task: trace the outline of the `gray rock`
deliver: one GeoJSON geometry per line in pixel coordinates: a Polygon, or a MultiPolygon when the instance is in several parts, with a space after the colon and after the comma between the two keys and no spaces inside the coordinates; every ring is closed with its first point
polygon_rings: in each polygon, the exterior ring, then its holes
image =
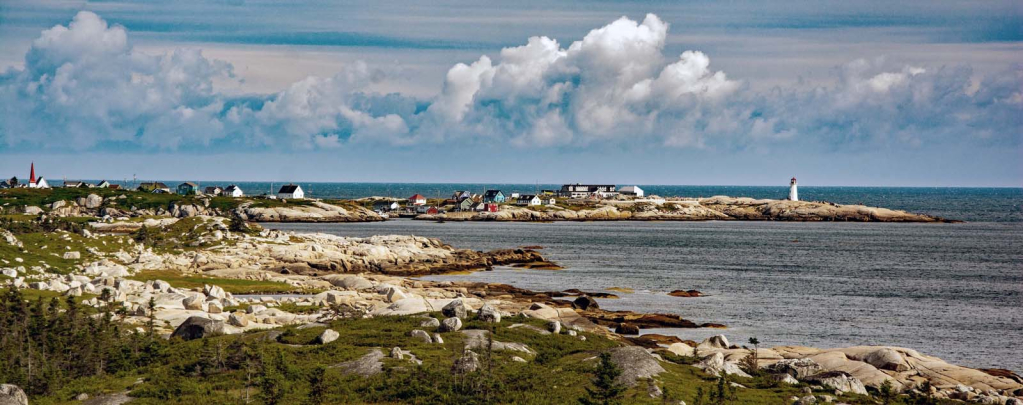
{"type": "Polygon", "coordinates": [[[374,288],[373,283],[363,277],[351,275],[353,276],[347,276],[340,280],[339,284],[334,284],[346,289],[359,291],[360,290],[369,290],[374,288]]]}
{"type": "Polygon", "coordinates": [[[247,327],[249,323],[248,319],[243,315],[238,314],[234,313],[231,313],[228,318],[228,324],[238,327],[247,327]]]}
{"type": "Polygon", "coordinates": [[[223,299],[227,297],[226,293],[221,287],[214,285],[204,285],[204,293],[208,296],[213,297],[219,299],[223,299]]]}
{"type": "Polygon", "coordinates": [[[0,405],[28,405],[28,398],[24,391],[20,387],[9,384],[0,384],[0,405]]]}
{"type": "Polygon", "coordinates": [[[463,300],[459,299],[455,299],[446,305],[442,308],[442,314],[447,317],[466,318],[469,310],[469,307],[465,304],[463,300]]]}
{"type": "Polygon", "coordinates": [[[404,354],[400,347],[393,347],[390,353],[390,357],[395,359],[402,360],[404,359],[404,354]]]}
{"type": "Polygon", "coordinates": [[[553,334],[560,334],[562,329],[562,324],[558,321],[549,321],[547,327],[548,325],[548,330],[553,334]]]}
{"type": "Polygon", "coordinates": [[[488,304],[484,304],[478,311],[477,315],[480,320],[485,322],[498,323],[501,321],[501,314],[497,309],[493,307],[488,304]]]}
{"type": "Polygon", "coordinates": [[[330,329],[325,329],[316,339],[316,343],[323,344],[327,344],[333,342],[339,338],[339,333],[335,331],[330,329]]]}
{"type": "Polygon", "coordinates": [[[728,339],[723,335],[716,335],[706,339],[698,345],[698,348],[710,348],[727,349],[730,345],[728,339]]]}
{"type": "Polygon", "coordinates": [[[452,373],[457,374],[465,374],[474,372],[481,368],[481,363],[477,354],[470,350],[466,350],[460,358],[456,359],[452,367],[452,373]]]}
{"type": "Polygon", "coordinates": [[[723,354],[719,352],[707,357],[695,365],[693,366],[701,369],[708,374],[716,376],[720,376],[722,372],[729,375],[736,375],[749,378],[750,376],[742,370],[736,362],[725,361],[723,354]]]}
{"type": "Polygon", "coordinates": [[[799,399],[794,403],[797,405],[803,405],[816,404],[817,400],[815,396],[811,395],[807,395],[799,399]]]}
{"type": "Polygon", "coordinates": [[[383,352],[379,349],[374,349],[365,355],[357,359],[351,361],[340,363],[331,367],[340,369],[343,374],[351,374],[358,375],[362,377],[369,377],[381,373],[383,369],[382,359],[385,357],[383,352]]]}
{"type": "Polygon", "coordinates": [[[43,211],[41,208],[34,206],[25,206],[23,210],[24,214],[31,215],[38,215],[43,213],[43,211]]]}
{"type": "Polygon", "coordinates": [[[489,332],[485,330],[471,329],[473,330],[465,330],[461,331],[464,337],[463,343],[466,349],[472,349],[485,350],[488,346],[495,351],[515,351],[530,354],[536,353],[526,345],[522,343],[514,342],[504,342],[488,339],[489,332]]]}
{"type": "Polygon", "coordinates": [[[616,380],[617,383],[628,386],[634,386],[638,380],[650,378],[657,376],[665,371],[656,358],[645,349],[638,346],[627,346],[610,349],[611,361],[623,371],[616,380]]]}
{"type": "Polygon", "coordinates": [[[818,384],[832,388],[843,393],[850,392],[867,396],[867,392],[862,382],[858,379],[845,372],[839,371],[828,371],[811,376],[806,379],[807,382],[818,384]]]}
{"type": "Polygon", "coordinates": [[[421,322],[420,327],[427,328],[436,328],[440,326],[441,324],[440,320],[437,319],[432,317],[428,317],[430,318],[425,319],[421,322]]]}
{"type": "Polygon", "coordinates": [[[422,330],[417,329],[411,331],[409,335],[414,338],[418,339],[426,343],[432,343],[432,339],[427,332],[422,330]]]}
{"type": "Polygon", "coordinates": [[[199,294],[194,294],[189,296],[182,300],[182,304],[186,310],[204,310],[205,297],[199,294]]]}
{"type": "Polygon", "coordinates": [[[190,340],[219,335],[223,334],[225,325],[224,321],[214,320],[199,316],[191,316],[174,330],[171,337],[179,337],[185,340],[190,340]]]}
{"type": "Polygon", "coordinates": [[[84,206],[89,209],[94,209],[100,207],[103,201],[102,197],[95,194],[89,194],[84,200],[84,206]]]}
{"type": "Polygon", "coordinates": [[[396,302],[400,300],[408,298],[408,296],[397,287],[390,287],[387,292],[386,297],[388,302],[396,302]]]}
{"type": "Polygon", "coordinates": [[[444,341],[441,335],[437,333],[434,333],[433,336],[433,343],[438,344],[444,344],[444,341]]]}
{"type": "Polygon", "coordinates": [[[446,332],[451,332],[460,330],[462,326],[462,322],[459,318],[455,317],[451,317],[446,319],[442,321],[439,328],[439,332],[445,333],[446,332]]]}
{"type": "Polygon", "coordinates": [[[81,256],[80,252],[74,251],[68,251],[70,252],[65,252],[63,255],[63,259],[68,260],[76,260],[81,258],[81,256]]]}
{"type": "Polygon", "coordinates": [[[802,380],[814,375],[824,372],[824,368],[814,360],[806,358],[800,359],[789,359],[781,360],[773,364],[764,367],[765,371],[772,374],[786,374],[791,376],[798,380],[802,380]]]}
{"type": "Polygon", "coordinates": [[[787,373],[775,373],[768,376],[773,380],[786,384],[795,385],[799,383],[797,379],[796,379],[791,375],[787,373]]]}

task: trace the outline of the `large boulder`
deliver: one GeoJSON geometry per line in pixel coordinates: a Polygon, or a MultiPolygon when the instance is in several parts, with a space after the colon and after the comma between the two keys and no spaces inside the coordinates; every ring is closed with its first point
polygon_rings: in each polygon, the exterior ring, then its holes
{"type": "Polygon", "coordinates": [[[621,369],[621,374],[617,377],[616,382],[623,385],[630,386],[634,385],[638,380],[650,378],[654,377],[666,371],[660,364],[657,359],[644,348],[637,346],[626,346],[611,349],[610,353],[611,357],[611,361],[621,369]]]}
{"type": "MultiPolygon", "coordinates": [[[[858,359],[872,365],[876,368],[900,372],[909,370],[909,366],[900,354],[892,348],[882,348],[867,353],[858,359]]],[[[850,356],[848,357],[856,359],[856,357],[850,356]]]]}
{"type": "Polygon", "coordinates": [[[698,349],[726,349],[730,346],[729,342],[725,336],[719,334],[706,339],[698,345],[698,349]]]}
{"type": "Polygon", "coordinates": [[[96,209],[102,205],[103,199],[99,196],[95,194],[90,194],[84,198],[84,204],[79,204],[84,206],[89,209],[96,209]]]}
{"type": "Polygon", "coordinates": [[[629,323],[621,323],[615,328],[615,333],[625,335],[637,335],[641,332],[637,325],[629,323]]]}
{"type": "Polygon", "coordinates": [[[409,335],[412,337],[422,341],[424,343],[433,343],[433,340],[427,332],[423,330],[416,329],[411,331],[409,335]]]}
{"type": "Polygon", "coordinates": [[[231,313],[228,318],[228,324],[234,326],[243,328],[248,326],[249,324],[248,318],[245,315],[236,313],[231,313]]]}
{"type": "Polygon", "coordinates": [[[9,384],[0,384],[0,405],[28,405],[28,398],[24,391],[20,387],[9,384]]]}
{"type": "Polygon", "coordinates": [[[460,358],[456,359],[452,367],[452,373],[457,374],[467,374],[479,370],[481,367],[481,362],[478,355],[474,352],[470,350],[466,350],[460,358]]]}
{"type": "Polygon", "coordinates": [[[185,309],[190,310],[205,310],[204,306],[205,302],[205,296],[201,294],[192,294],[182,300],[182,304],[185,309]]]}
{"type": "Polygon", "coordinates": [[[191,316],[174,330],[171,337],[179,337],[185,340],[190,340],[219,335],[223,334],[225,329],[225,321],[215,320],[199,316],[191,316]]]}
{"type": "Polygon", "coordinates": [[[447,317],[466,318],[470,309],[464,302],[461,298],[453,300],[442,308],[442,314],[447,317]]]}
{"type": "Polygon", "coordinates": [[[382,360],[385,354],[379,349],[372,349],[369,353],[357,359],[335,365],[334,368],[340,369],[343,374],[351,374],[358,375],[362,377],[369,377],[380,373],[384,370],[382,360]]]}
{"type": "Polygon", "coordinates": [[[323,344],[327,344],[333,342],[339,338],[339,333],[331,329],[325,329],[316,339],[316,343],[323,344]]]}
{"type": "Polygon", "coordinates": [[[501,322],[501,314],[497,309],[493,307],[488,304],[484,304],[479,310],[477,314],[479,320],[486,322],[497,323],[501,322]]]}
{"type": "Polygon", "coordinates": [[[214,285],[204,285],[204,293],[208,296],[220,299],[223,299],[227,297],[226,292],[221,287],[214,285]]]}
{"type": "Polygon", "coordinates": [[[447,318],[441,322],[440,326],[438,331],[443,333],[446,332],[451,332],[460,330],[462,326],[462,322],[459,318],[455,317],[450,317],[452,318],[447,318]]]}
{"type": "Polygon", "coordinates": [[[730,375],[737,375],[743,377],[751,377],[746,373],[735,362],[725,361],[723,353],[717,352],[693,366],[701,369],[708,374],[716,376],[720,376],[722,373],[730,375]]]}
{"type": "Polygon", "coordinates": [[[573,301],[573,306],[582,310],[593,309],[598,309],[599,305],[596,300],[588,296],[580,296],[573,301]]]}
{"type": "Polygon", "coordinates": [[[802,380],[806,378],[820,373],[825,371],[823,367],[814,360],[807,358],[791,359],[782,360],[770,365],[764,367],[764,370],[772,374],[787,374],[798,380],[802,380]]]}
{"type": "Polygon", "coordinates": [[[841,371],[830,371],[821,373],[806,378],[806,382],[817,384],[831,388],[843,393],[849,392],[857,394],[867,395],[868,394],[862,382],[849,374],[841,371]]]}
{"type": "MultiPolygon", "coordinates": [[[[353,290],[357,291],[362,290],[369,290],[374,288],[374,285],[368,280],[362,277],[353,275],[351,276],[347,276],[340,280],[339,284],[334,284],[349,290],[353,290]]],[[[334,283],[332,280],[332,284],[334,283]]]]}

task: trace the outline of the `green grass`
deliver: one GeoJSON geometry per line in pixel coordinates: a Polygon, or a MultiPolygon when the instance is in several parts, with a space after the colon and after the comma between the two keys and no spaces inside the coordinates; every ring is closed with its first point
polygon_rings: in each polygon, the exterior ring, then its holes
{"type": "Polygon", "coordinates": [[[280,282],[226,278],[210,277],[199,275],[183,274],[177,271],[157,270],[141,272],[128,278],[135,280],[142,281],[159,279],[168,282],[172,287],[186,289],[201,288],[205,285],[216,285],[233,294],[263,294],[295,292],[297,288],[286,283],[280,282]]]}
{"type": "MultiPolygon", "coordinates": [[[[545,321],[510,316],[497,325],[468,320],[464,328],[492,329],[495,340],[524,343],[538,353],[534,356],[513,352],[492,352],[491,373],[481,372],[465,377],[454,377],[449,370],[464,348],[463,334],[456,332],[444,334],[445,344],[427,344],[408,336],[409,331],[421,328],[422,317],[406,316],[335,321],[328,326],[341,334],[337,340],[327,345],[310,344],[325,328],[284,328],[280,342],[262,342],[267,332],[261,331],[184,342],[174,339],[164,352],[165,360],[124,375],[88,378],[72,381],[54,395],[32,399],[32,403],[54,404],[69,400],[82,391],[91,394],[132,389],[133,403],[148,404],[243,403],[246,395],[246,381],[252,382],[248,392],[251,403],[261,404],[259,362],[280,359],[283,376],[281,403],[308,403],[313,380],[322,379],[322,401],[326,403],[574,403],[591,383],[595,355],[620,344],[597,335],[585,334],[585,341],[566,335],[542,335],[524,328],[508,329],[515,322],[544,327],[545,321]],[[389,358],[383,359],[385,372],[368,378],[342,375],[339,369],[330,367],[362,356],[378,347],[386,354],[395,346],[410,351],[424,363],[420,366],[389,358]],[[512,362],[512,356],[526,357],[527,363],[512,362]],[[135,377],[143,377],[144,383],[131,387],[135,377]],[[483,387],[490,387],[490,398],[484,398],[483,387]]],[[[692,404],[698,388],[707,394],[705,405],[718,380],[688,365],[665,362],[666,372],[656,378],[672,397],[692,404]]],[[[727,404],[787,404],[789,396],[800,395],[800,387],[767,385],[752,379],[734,379],[750,389],[735,389],[727,404]]],[[[625,393],[623,403],[660,404],[663,400],[649,398],[646,393],[648,382],[642,381],[625,393]]],[[[839,400],[856,404],[872,403],[863,397],[845,396],[839,400]]]]}

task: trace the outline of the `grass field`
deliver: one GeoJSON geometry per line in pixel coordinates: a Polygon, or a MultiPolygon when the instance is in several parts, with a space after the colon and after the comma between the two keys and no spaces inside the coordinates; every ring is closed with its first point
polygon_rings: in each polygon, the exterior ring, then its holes
{"type": "Polygon", "coordinates": [[[216,285],[233,294],[263,294],[295,292],[295,287],[285,283],[279,282],[211,277],[200,275],[185,275],[176,271],[158,271],[144,271],[128,278],[135,280],[142,281],[159,279],[168,282],[172,287],[186,289],[201,288],[205,285],[216,285]]]}

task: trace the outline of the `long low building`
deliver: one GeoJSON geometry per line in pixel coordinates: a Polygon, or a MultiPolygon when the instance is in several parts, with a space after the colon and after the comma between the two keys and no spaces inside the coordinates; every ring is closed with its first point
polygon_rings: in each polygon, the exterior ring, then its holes
{"type": "Polygon", "coordinates": [[[598,185],[577,183],[575,184],[566,184],[561,187],[559,194],[561,197],[574,198],[584,198],[592,196],[597,196],[603,198],[611,197],[617,195],[618,193],[615,185],[598,185]]]}

